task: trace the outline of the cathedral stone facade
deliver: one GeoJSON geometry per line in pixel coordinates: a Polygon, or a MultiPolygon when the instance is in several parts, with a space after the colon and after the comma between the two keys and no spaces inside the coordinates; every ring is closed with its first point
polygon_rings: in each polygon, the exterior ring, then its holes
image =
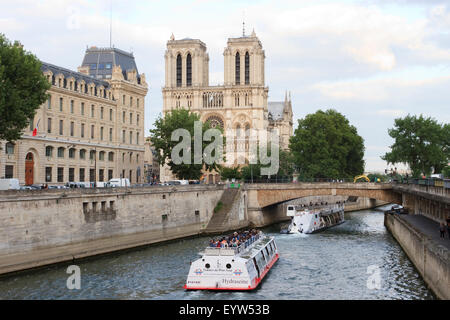
{"type": "MultiPolygon", "coordinates": [[[[177,108],[187,108],[200,115],[202,122],[210,121],[212,126],[220,126],[226,131],[232,130],[237,141],[233,155],[234,165],[248,163],[249,153],[248,138],[251,130],[266,131],[277,129],[280,135],[280,147],[284,149],[288,147],[289,138],[293,133],[292,107],[290,97],[286,94],[285,101],[279,102],[268,102],[269,89],[265,84],[265,54],[261,42],[254,32],[249,36],[234,38],[229,38],[224,51],[224,84],[219,86],[209,86],[209,58],[206,45],[201,40],[186,38],[177,41],[173,35],[167,43],[167,49],[165,55],[165,86],[162,90],[163,98],[163,115],[177,108]]],[[[166,165],[161,171],[161,181],[166,181],[174,178],[166,165]]],[[[219,179],[217,174],[207,174],[207,183],[216,183],[219,179]]]]}

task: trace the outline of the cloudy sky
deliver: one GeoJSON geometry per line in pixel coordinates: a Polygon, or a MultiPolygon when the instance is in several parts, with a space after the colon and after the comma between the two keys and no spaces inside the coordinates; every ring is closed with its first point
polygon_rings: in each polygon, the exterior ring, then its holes
{"type": "MultiPolygon", "coordinates": [[[[147,132],[162,109],[161,89],[164,85],[164,55],[166,43],[172,33],[178,39],[187,37],[200,39],[206,43],[210,57],[210,85],[223,83],[223,52],[228,37],[239,37],[242,33],[242,21],[245,20],[247,35],[254,29],[262,42],[266,55],[266,84],[269,88],[269,101],[284,100],[285,90],[291,91],[295,123],[301,118],[320,109],[334,108],[346,116],[366,141],[366,170],[384,170],[387,166],[380,158],[393,142],[387,132],[396,118],[410,114],[423,114],[448,123],[450,118],[450,2],[446,0],[341,0],[261,0],[179,0],[112,0],[113,12],[113,44],[117,47],[134,53],[139,71],[145,73],[150,86],[146,102],[146,128],[147,132]]],[[[110,0],[14,0],[0,0],[0,31],[12,40],[18,40],[41,60],[75,70],[80,65],[87,46],[109,47],[110,0]]]]}

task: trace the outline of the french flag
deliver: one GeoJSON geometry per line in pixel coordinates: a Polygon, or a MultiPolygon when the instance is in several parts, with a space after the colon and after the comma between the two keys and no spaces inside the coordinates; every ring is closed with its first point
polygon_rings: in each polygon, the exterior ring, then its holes
{"type": "Polygon", "coordinates": [[[36,125],[36,126],[33,131],[32,136],[36,136],[37,134],[37,130],[39,125],[40,119],[39,119],[36,125]]]}

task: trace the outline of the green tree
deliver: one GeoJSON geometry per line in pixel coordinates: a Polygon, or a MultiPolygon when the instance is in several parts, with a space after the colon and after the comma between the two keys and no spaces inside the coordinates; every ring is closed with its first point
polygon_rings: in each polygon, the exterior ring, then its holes
{"type": "Polygon", "coordinates": [[[14,141],[20,139],[23,129],[29,125],[30,120],[34,118],[36,111],[48,98],[46,91],[50,88],[50,84],[41,71],[41,63],[32,53],[25,51],[19,42],[12,43],[2,34],[0,34],[0,140],[14,141]]]}
{"type": "MultiPolygon", "coordinates": [[[[271,179],[284,178],[290,178],[294,172],[294,165],[292,153],[290,151],[286,150],[279,149],[279,168],[277,174],[270,177],[271,179]]],[[[259,161],[255,164],[249,164],[241,168],[241,174],[243,179],[249,181],[253,178],[253,180],[267,179],[269,177],[261,175],[261,168],[267,167],[271,165],[262,165],[259,161]]],[[[271,148],[267,148],[268,156],[271,154],[270,149],[271,148]]],[[[257,151],[259,155],[259,146],[257,151]]]]}
{"type": "Polygon", "coordinates": [[[221,166],[219,169],[220,174],[222,179],[224,180],[228,180],[237,179],[237,180],[241,179],[241,174],[239,168],[240,167],[227,167],[221,166]]]}
{"type": "Polygon", "coordinates": [[[330,178],[334,179],[347,178],[351,178],[364,172],[365,161],[363,160],[365,147],[363,138],[359,136],[355,127],[349,124],[347,118],[333,109],[325,111],[320,110],[313,114],[309,114],[303,119],[298,119],[298,127],[291,138],[289,147],[292,152],[293,161],[298,171],[300,178],[306,179],[315,178],[330,178]]]}
{"type": "Polygon", "coordinates": [[[443,168],[442,173],[445,179],[446,178],[450,178],[450,166],[447,166],[443,168]]]}
{"type": "MultiPolygon", "coordinates": [[[[214,170],[218,170],[218,163],[207,164],[203,155],[205,149],[211,142],[207,141],[203,141],[203,135],[211,127],[209,122],[202,123],[201,130],[201,159],[201,163],[197,164],[194,158],[195,154],[194,137],[194,125],[196,121],[200,121],[200,117],[196,113],[192,113],[188,110],[183,108],[177,108],[166,114],[164,118],[160,116],[155,122],[154,129],[149,130],[151,134],[150,138],[157,152],[157,159],[160,164],[167,163],[173,173],[180,179],[198,179],[201,177],[203,168],[207,171],[214,170]],[[189,150],[191,154],[189,163],[185,163],[177,164],[172,157],[172,151],[182,140],[172,141],[172,133],[178,129],[184,129],[188,131],[190,135],[190,146],[189,150]]],[[[181,151],[178,155],[183,156],[184,151],[181,151]]]]}
{"type": "Polygon", "coordinates": [[[412,116],[408,114],[406,117],[395,119],[394,128],[388,130],[389,134],[394,140],[394,144],[390,146],[391,150],[381,157],[381,158],[391,164],[400,163],[408,164],[412,172],[413,176],[417,177],[422,173],[429,176],[432,172],[439,173],[447,164],[449,159],[450,145],[450,128],[449,124],[439,124],[435,119],[422,117],[424,115],[416,116],[412,116]]]}

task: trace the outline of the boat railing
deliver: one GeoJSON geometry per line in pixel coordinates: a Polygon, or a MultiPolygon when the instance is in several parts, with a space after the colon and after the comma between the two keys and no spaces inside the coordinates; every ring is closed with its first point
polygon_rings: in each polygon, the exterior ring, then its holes
{"type": "Polygon", "coordinates": [[[257,241],[261,238],[261,234],[256,234],[258,235],[254,235],[250,238],[236,247],[207,247],[204,252],[203,254],[209,256],[230,256],[235,255],[241,253],[245,251],[257,241]]]}

